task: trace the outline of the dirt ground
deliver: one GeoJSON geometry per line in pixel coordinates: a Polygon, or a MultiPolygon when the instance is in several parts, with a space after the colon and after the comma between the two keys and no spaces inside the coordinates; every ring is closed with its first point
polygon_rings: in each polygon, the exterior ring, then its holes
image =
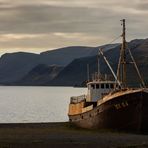
{"type": "Polygon", "coordinates": [[[109,131],[101,130],[88,130],[80,129],[73,127],[67,123],[27,123],[21,124],[0,124],[0,148],[89,148],[87,147],[96,148],[94,147],[103,148],[148,148],[148,135],[125,133],[109,131]]]}

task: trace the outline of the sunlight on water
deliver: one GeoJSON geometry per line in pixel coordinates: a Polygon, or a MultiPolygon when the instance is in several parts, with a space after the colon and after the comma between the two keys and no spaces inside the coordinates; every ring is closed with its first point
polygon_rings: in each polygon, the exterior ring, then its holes
{"type": "Polygon", "coordinates": [[[0,123],[8,123],[13,122],[11,123],[22,122],[59,122],[68,121],[68,117],[67,115],[68,111],[68,107],[70,99],[70,96],[74,96],[81,95],[86,93],[86,88],[82,88],[62,87],[15,87],[1,86],[0,89],[0,123]]]}

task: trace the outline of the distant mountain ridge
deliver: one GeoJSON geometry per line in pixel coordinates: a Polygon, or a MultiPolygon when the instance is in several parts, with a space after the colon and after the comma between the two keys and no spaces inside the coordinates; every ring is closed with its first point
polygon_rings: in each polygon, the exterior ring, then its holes
{"type": "MultiPolygon", "coordinates": [[[[56,84],[63,86],[67,85],[68,86],[75,86],[73,85],[81,86],[81,84],[87,80],[87,64],[91,65],[90,66],[90,76],[96,72],[97,70],[97,57],[95,56],[90,56],[92,57],[87,57],[76,59],[66,67],[51,81],[49,81],[47,85],[58,85],[56,84]]],[[[148,39],[144,40],[134,40],[132,41],[128,44],[131,51],[137,62],[139,68],[143,77],[146,82],[147,86],[148,84],[148,76],[147,78],[148,72],[148,39]]],[[[115,72],[116,72],[118,62],[120,47],[120,45],[112,49],[105,52],[104,53],[109,61],[115,72]]],[[[138,84],[138,77],[137,77],[135,69],[130,65],[127,72],[128,74],[128,82],[130,85],[137,86],[138,84]]],[[[104,73],[111,74],[109,69],[102,58],[100,60],[101,69],[101,73],[106,74],[104,73]]]]}
{"type": "Polygon", "coordinates": [[[70,62],[75,58],[83,57],[84,53],[86,54],[85,55],[89,53],[91,49],[91,47],[89,50],[89,47],[65,47],[67,48],[63,48],[51,51],[44,52],[40,54],[26,53],[25,52],[9,53],[4,54],[0,59],[0,83],[7,83],[17,81],[24,77],[29,72],[35,67],[39,64],[52,65],[54,64],[64,66],[70,62]],[[70,48],[70,52],[73,49],[75,53],[71,57],[69,50],[70,48]],[[65,55],[67,57],[64,59],[65,55]],[[55,51],[55,56],[54,54],[55,51]],[[86,51],[86,53],[84,52],[86,51]],[[79,49],[80,48],[82,49],[79,49]]]}
{"type": "MultiPolygon", "coordinates": [[[[87,79],[87,64],[91,65],[90,66],[90,75],[97,71],[97,59],[96,55],[98,54],[98,48],[102,48],[110,63],[115,71],[116,71],[119,55],[120,48],[120,44],[110,44],[96,47],[91,47],[75,46],[62,48],[55,50],[44,52],[40,54],[23,53],[23,52],[8,54],[3,55],[0,59],[0,83],[7,85],[39,85],[62,86],[71,86],[80,85],[84,84],[87,79]]],[[[147,84],[148,84],[148,39],[137,39],[129,42],[128,45],[132,52],[137,62],[139,68],[147,84]]],[[[132,84],[137,85],[136,81],[138,76],[134,75],[135,70],[131,67],[129,67],[128,76],[129,83],[132,84]]],[[[111,73],[101,57],[100,61],[101,69],[101,73],[111,73]]]]}
{"type": "MultiPolygon", "coordinates": [[[[52,50],[40,53],[40,54],[29,53],[21,52],[11,53],[7,53],[1,56],[0,61],[0,83],[3,84],[15,82],[19,80],[24,78],[33,68],[40,64],[44,64],[48,66],[55,64],[56,65],[62,66],[62,67],[67,65],[75,59],[77,58],[89,56],[90,54],[93,55],[95,54],[95,50],[98,50],[94,47],[89,47],[77,46],[73,46],[71,47],[67,47],[54,50],[52,50]]],[[[110,45],[106,45],[107,47],[110,45]]]]}

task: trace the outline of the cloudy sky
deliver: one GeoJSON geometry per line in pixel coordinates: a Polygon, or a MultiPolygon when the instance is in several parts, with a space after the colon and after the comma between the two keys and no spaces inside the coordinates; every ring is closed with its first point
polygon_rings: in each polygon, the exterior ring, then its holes
{"type": "Polygon", "coordinates": [[[0,0],[0,54],[7,52],[21,51],[32,52],[39,52],[51,49],[68,46],[82,45],[87,46],[97,46],[108,43],[113,39],[121,34],[121,30],[120,19],[124,18],[127,19],[127,34],[128,36],[127,41],[136,38],[148,38],[148,0],[0,0]]]}

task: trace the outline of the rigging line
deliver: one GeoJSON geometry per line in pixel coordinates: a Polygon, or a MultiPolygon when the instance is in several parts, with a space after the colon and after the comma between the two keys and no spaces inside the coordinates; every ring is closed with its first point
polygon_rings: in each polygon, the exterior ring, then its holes
{"type": "Polygon", "coordinates": [[[121,37],[121,35],[120,35],[115,38],[110,42],[107,44],[111,44],[112,43],[121,37]]]}
{"type": "Polygon", "coordinates": [[[120,53],[119,60],[117,68],[117,78],[120,82],[121,81],[120,72],[121,60],[121,51],[120,53]]]}
{"type": "Polygon", "coordinates": [[[129,47],[128,46],[127,44],[127,48],[128,50],[130,55],[133,62],[138,75],[140,80],[141,80],[141,83],[145,89],[146,86],[145,83],[141,75],[135,60],[129,47]]]}
{"type": "Polygon", "coordinates": [[[113,70],[110,64],[104,54],[101,48],[99,48],[99,51],[100,53],[103,57],[107,65],[111,71],[111,72],[113,75],[116,81],[121,88],[121,84],[113,70]]]}

